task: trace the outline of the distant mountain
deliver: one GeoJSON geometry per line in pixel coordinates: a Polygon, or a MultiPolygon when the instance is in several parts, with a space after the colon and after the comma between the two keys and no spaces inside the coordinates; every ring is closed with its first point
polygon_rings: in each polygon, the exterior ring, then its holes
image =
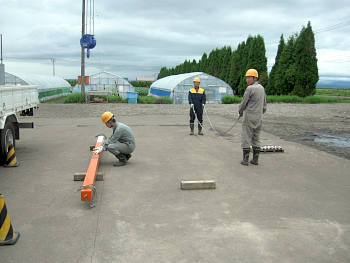
{"type": "Polygon", "coordinates": [[[342,81],[324,80],[320,80],[317,84],[317,88],[337,88],[346,89],[350,89],[350,81],[342,81]]]}

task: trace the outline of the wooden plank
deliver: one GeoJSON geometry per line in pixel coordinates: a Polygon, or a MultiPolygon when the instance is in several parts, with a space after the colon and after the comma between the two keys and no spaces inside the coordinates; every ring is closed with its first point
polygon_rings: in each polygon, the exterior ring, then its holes
{"type": "MultiPolygon", "coordinates": [[[[95,154],[93,153],[87,172],[84,180],[83,187],[87,187],[95,184],[96,176],[96,174],[98,170],[100,158],[100,154],[95,154]]],[[[92,201],[93,193],[93,189],[89,188],[84,188],[82,189],[81,190],[81,201],[92,201]]],[[[102,136],[98,136],[97,141],[95,147],[99,147],[102,146],[103,141],[104,137],[102,136]]]]}
{"type": "Polygon", "coordinates": [[[181,189],[184,190],[194,190],[211,189],[216,189],[216,182],[214,181],[209,180],[206,180],[202,181],[181,181],[181,189]]]}

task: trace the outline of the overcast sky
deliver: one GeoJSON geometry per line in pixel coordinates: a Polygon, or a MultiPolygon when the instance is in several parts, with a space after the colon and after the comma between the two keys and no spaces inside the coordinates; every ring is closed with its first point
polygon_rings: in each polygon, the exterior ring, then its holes
{"type": "MultiPolygon", "coordinates": [[[[256,0],[244,1],[222,0],[160,0],[129,0],[125,1],[111,0],[86,0],[87,10],[87,33],[94,33],[97,43],[96,47],[90,51],[90,58],[86,59],[86,76],[105,71],[133,80],[137,77],[152,77],[159,73],[161,67],[175,67],[186,60],[200,59],[205,51],[208,55],[214,49],[230,45],[234,51],[240,42],[245,41],[249,35],[255,36],[259,34],[264,37],[269,72],[274,63],[280,36],[284,34],[285,42],[293,33],[297,33],[310,21],[315,34],[320,80],[350,80],[350,17],[350,4],[344,0],[256,0]]],[[[3,60],[6,72],[34,73],[52,75],[55,68],[55,75],[68,79],[76,79],[81,73],[81,53],[80,40],[82,32],[82,0],[0,0],[0,33],[3,37],[3,60]]]]}

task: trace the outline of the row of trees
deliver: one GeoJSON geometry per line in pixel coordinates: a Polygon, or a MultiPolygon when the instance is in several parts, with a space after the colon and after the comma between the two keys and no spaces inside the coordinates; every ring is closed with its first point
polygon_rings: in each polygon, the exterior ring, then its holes
{"type": "Polygon", "coordinates": [[[204,72],[219,78],[223,80],[229,84],[237,94],[242,95],[247,87],[245,76],[246,71],[251,68],[255,68],[259,73],[259,83],[265,87],[267,95],[286,95],[290,94],[302,97],[313,95],[316,89],[316,84],[319,80],[316,54],[314,34],[309,21],[307,27],[303,27],[299,35],[295,33],[289,39],[286,44],[282,34],[278,48],[274,66],[268,76],[265,42],[261,35],[255,36],[248,36],[247,40],[239,44],[236,50],[232,50],[230,46],[225,46],[221,49],[217,48],[208,55],[204,53],[198,63],[194,58],[192,62],[187,60],[174,68],[167,69],[166,67],[161,68],[158,79],[171,75],[193,72],[204,72]]]}

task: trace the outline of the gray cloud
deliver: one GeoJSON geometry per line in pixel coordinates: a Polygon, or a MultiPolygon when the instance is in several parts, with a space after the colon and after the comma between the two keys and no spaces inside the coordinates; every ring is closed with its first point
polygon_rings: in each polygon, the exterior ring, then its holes
{"type": "MultiPolygon", "coordinates": [[[[249,35],[262,35],[265,40],[269,69],[273,65],[281,33],[286,41],[291,34],[300,32],[301,28],[310,20],[314,31],[344,22],[349,20],[350,7],[342,1],[321,0],[317,1],[281,1],[253,0],[248,2],[230,1],[195,0],[189,1],[169,1],[131,0],[127,1],[95,0],[94,29],[88,20],[88,34],[93,30],[98,44],[91,52],[90,59],[86,59],[86,71],[91,75],[100,70],[106,70],[134,80],[137,76],[152,76],[164,66],[170,67],[175,66],[187,60],[200,59],[204,52],[208,54],[217,47],[230,46],[235,50],[239,43],[246,40],[249,35]]],[[[81,37],[81,1],[53,0],[38,0],[34,1],[18,0],[1,0],[2,14],[0,18],[0,32],[3,36],[3,54],[6,71],[34,72],[44,74],[52,74],[52,65],[51,58],[55,58],[56,75],[67,78],[76,78],[80,73],[80,48],[79,41],[81,37]]],[[[315,35],[320,74],[328,78],[338,72],[340,67],[349,68],[349,60],[350,52],[347,44],[342,43],[350,42],[349,33],[349,25],[315,35]],[[336,56],[344,57],[348,56],[347,60],[332,62],[320,62],[336,56]]]]}

